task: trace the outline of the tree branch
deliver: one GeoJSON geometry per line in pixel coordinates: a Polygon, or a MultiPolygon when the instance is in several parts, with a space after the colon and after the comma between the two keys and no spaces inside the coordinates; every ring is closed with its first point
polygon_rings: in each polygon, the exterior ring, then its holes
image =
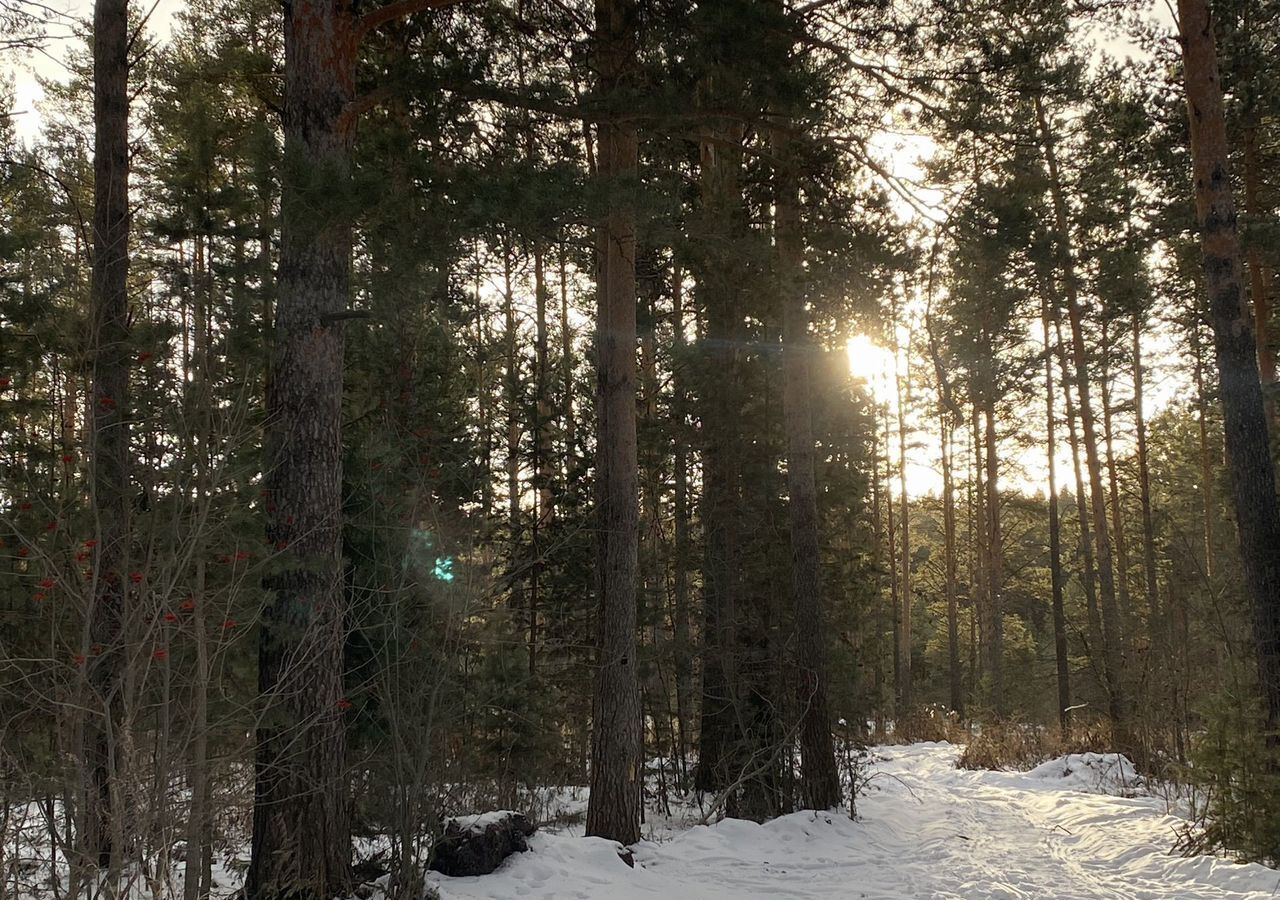
{"type": "Polygon", "coordinates": [[[336,126],[340,133],[353,127],[361,114],[379,105],[392,95],[389,86],[383,85],[347,103],[339,114],[336,126]]]}
{"type": "Polygon", "coordinates": [[[464,0],[394,0],[394,2],[370,11],[362,16],[356,21],[354,29],[354,38],[357,45],[372,31],[390,22],[430,9],[438,9],[456,5],[464,0]]]}
{"type": "Polygon", "coordinates": [[[86,221],[75,191],[72,187],[57,174],[37,162],[25,161],[8,156],[0,157],[0,164],[28,169],[44,177],[58,185],[62,190],[68,203],[76,215],[77,227],[84,252],[86,264],[92,265],[91,251],[92,243],[86,221]]]}

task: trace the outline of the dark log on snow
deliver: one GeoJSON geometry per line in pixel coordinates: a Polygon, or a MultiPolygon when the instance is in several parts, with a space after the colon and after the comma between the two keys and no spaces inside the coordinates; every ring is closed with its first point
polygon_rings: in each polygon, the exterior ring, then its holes
{"type": "Polygon", "coordinates": [[[435,841],[430,869],[452,877],[490,874],[511,854],[528,850],[527,838],[536,830],[524,815],[513,812],[499,812],[448,820],[443,834],[435,841]]]}

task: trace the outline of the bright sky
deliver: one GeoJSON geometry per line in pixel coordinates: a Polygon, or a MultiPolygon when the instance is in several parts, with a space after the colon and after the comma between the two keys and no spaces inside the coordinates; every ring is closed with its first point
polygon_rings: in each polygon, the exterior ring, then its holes
{"type": "MultiPolygon", "coordinates": [[[[0,73],[7,73],[13,77],[15,85],[15,100],[14,107],[16,131],[20,139],[29,143],[38,135],[40,124],[39,103],[44,97],[36,78],[59,79],[67,75],[63,60],[68,45],[77,40],[71,33],[71,25],[76,19],[89,20],[92,16],[93,0],[42,0],[42,4],[50,11],[50,38],[42,51],[19,55],[11,52],[0,54],[0,73]]],[[[147,25],[149,33],[160,38],[167,37],[173,29],[174,16],[187,5],[183,0],[151,0],[148,4],[133,0],[136,7],[150,12],[147,25]]]]}

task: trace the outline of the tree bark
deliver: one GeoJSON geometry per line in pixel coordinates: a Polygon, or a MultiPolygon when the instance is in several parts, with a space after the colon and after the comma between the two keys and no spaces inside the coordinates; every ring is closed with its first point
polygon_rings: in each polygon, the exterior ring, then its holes
{"type": "Polygon", "coordinates": [[[197,265],[195,301],[198,305],[193,367],[193,394],[196,429],[189,439],[189,455],[194,457],[196,530],[195,541],[195,581],[191,617],[196,653],[195,667],[192,677],[191,720],[191,748],[187,777],[191,797],[188,815],[184,869],[184,899],[191,900],[207,895],[210,872],[205,860],[211,861],[211,824],[208,761],[208,692],[210,676],[205,592],[207,542],[204,527],[209,502],[212,429],[211,365],[213,278],[211,260],[204,255],[205,265],[197,265]]]}
{"type": "MultiPolygon", "coordinates": [[[[884,536],[885,532],[884,517],[882,513],[879,430],[879,419],[874,403],[874,397],[869,391],[868,396],[871,407],[872,419],[871,452],[872,476],[870,485],[874,525],[872,554],[873,571],[876,575],[875,596],[878,601],[884,589],[879,576],[883,571],[884,536]]],[[[868,631],[875,635],[872,676],[873,680],[872,704],[875,710],[875,730],[877,734],[883,733],[885,708],[884,687],[883,619],[881,603],[876,602],[868,631]]]]}
{"type": "Polygon", "coordinates": [[[568,280],[567,271],[567,249],[561,241],[558,254],[559,274],[561,352],[562,407],[560,411],[564,441],[566,480],[570,477],[574,464],[574,454],[576,450],[576,432],[573,399],[574,395],[573,372],[574,348],[569,317],[568,280]]]}
{"type": "Polygon", "coordinates": [[[357,35],[350,5],[332,0],[296,0],[285,8],[285,157],[274,343],[265,430],[268,541],[276,556],[268,575],[259,642],[259,691],[263,709],[258,723],[253,845],[246,892],[252,900],[323,900],[345,891],[349,883],[349,821],[342,698],[346,604],[341,573],[341,410],[344,343],[341,323],[333,318],[349,304],[352,232],[343,201],[349,182],[354,123],[343,118],[354,98],[357,35]]]}
{"type": "Polygon", "coordinates": [[[887,573],[889,581],[892,634],[892,646],[894,689],[894,710],[896,718],[901,719],[907,714],[903,704],[904,687],[904,672],[902,660],[902,606],[899,593],[900,583],[898,576],[897,529],[895,514],[894,491],[892,481],[891,433],[889,424],[888,403],[882,404],[885,461],[885,481],[883,489],[886,511],[886,548],[888,556],[887,573]]]}
{"type": "Polygon", "coordinates": [[[985,621],[989,604],[988,576],[989,572],[987,515],[986,511],[985,472],[980,407],[971,377],[970,388],[970,437],[972,442],[973,470],[972,560],[973,564],[971,615],[970,678],[973,691],[977,694],[982,680],[985,676],[986,656],[982,643],[986,629],[985,621]]]}
{"type": "Polygon", "coordinates": [[[960,721],[965,721],[965,709],[959,641],[957,535],[954,476],[954,429],[949,413],[943,412],[941,447],[943,476],[944,559],[947,618],[949,702],[951,709],[960,721]]]}
{"type": "Polygon", "coordinates": [[[1254,613],[1254,633],[1269,742],[1275,743],[1275,728],[1280,722],[1280,555],[1280,513],[1256,352],[1254,325],[1245,304],[1236,210],[1230,182],[1228,144],[1211,15],[1207,0],[1179,0],[1178,7],[1190,132],[1196,206],[1204,265],[1205,285],[1215,340],[1228,469],[1230,473],[1242,566],[1254,613]]]}
{"type": "MultiPolygon", "coordinates": [[[[1115,578],[1121,626],[1119,633],[1122,659],[1127,661],[1130,653],[1129,645],[1133,628],[1132,600],[1128,584],[1129,559],[1114,443],[1114,404],[1112,400],[1112,382],[1109,364],[1104,359],[1100,393],[1103,413],[1103,437],[1112,533],[1115,552],[1115,578]]],[[[1104,323],[1102,334],[1103,347],[1111,347],[1112,336],[1104,323]]]]}
{"type": "Polygon", "coordinates": [[[130,549],[129,299],[128,294],[129,255],[128,38],[128,0],[97,0],[94,7],[93,75],[94,93],[94,202],[91,283],[92,359],[90,426],[92,445],[90,486],[97,544],[93,561],[93,603],[89,625],[91,643],[103,649],[88,662],[88,680],[93,699],[85,729],[85,762],[89,775],[84,806],[84,852],[89,863],[119,871],[124,850],[116,838],[126,830],[120,776],[126,766],[121,681],[128,656],[122,627],[128,602],[126,574],[130,549]]]}
{"type": "Polygon", "coordinates": [[[488,362],[490,338],[489,317],[482,295],[482,268],[479,241],[475,248],[475,260],[473,292],[474,306],[474,355],[477,378],[474,386],[477,396],[478,418],[482,431],[480,442],[480,483],[479,490],[482,521],[488,522],[492,518],[494,501],[493,454],[494,440],[492,424],[490,371],[488,362]]]}
{"type": "Polygon", "coordinates": [[[521,407],[521,375],[519,366],[518,339],[513,280],[513,250],[508,239],[503,245],[503,299],[504,397],[506,409],[506,448],[505,463],[507,490],[507,518],[509,549],[509,607],[513,618],[524,614],[530,627],[526,634],[526,653],[529,660],[534,660],[532,642],[536,636],[533,626],[536,615],[532,605],[532,597],[526,600],[524,567],[526,560],[523,541],[523,519],[521,505],[520,457],[522,436],[521,407]]]}
{"type": "MultiPolygon", "coordinates": [[[[640,498],[638,615],[642,629],[656,629],[665,615],[666,589],[662,512],[663,468],[666,457],[666,437],[660,429],[658,400],[660,391],[657,330],[664,275],[663,264],[656,252],[641,250],[638,276],[639,354],[638,397],[638,450],[640,498]]],[[[665,687],[660,689],[654,681],[664,681],[661,655],[652,654],[647,658],[658,664],[647,666],[649,679],[655,693],[661,693],[662,702],[655,701],[655,709],[661,707],[665,716],[669,711],[665,687]]],[[[651,639],[651,651],[657,647],[656,632],[651,639]]]]}
{"type": "Polygon", "coordinates": [[[598,175],[609,193],[608,208],[598,233],[597,403],[598,429],[597,499],[598,527],[598,657],[593,709],[591,788],[585,833],[629,844],[639,840],[642,754],[641,707],[636,655],[638,507],[636,416],[636,318],[634,181],[638,167],[638,142],[635,127],[617,115],[631,90],[637,54],[637,9],[634,0],[595,0],[595,51],[599,94],[613,109],[598,126],[598,175]]]}

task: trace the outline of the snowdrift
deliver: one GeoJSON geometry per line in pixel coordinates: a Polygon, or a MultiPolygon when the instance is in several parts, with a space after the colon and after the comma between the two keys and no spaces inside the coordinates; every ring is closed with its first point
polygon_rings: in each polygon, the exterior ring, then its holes
{"type": "Polygon", "coordinates": [[[1050,787],[1124,796],[1131,796],[1145,786],[1144,780],[1137,772],[1133,763],[1122,754],[1090,752],[1071,754],[1046,761],[1027,772],[1027,777],[1053,783],[1050,787]]]}

